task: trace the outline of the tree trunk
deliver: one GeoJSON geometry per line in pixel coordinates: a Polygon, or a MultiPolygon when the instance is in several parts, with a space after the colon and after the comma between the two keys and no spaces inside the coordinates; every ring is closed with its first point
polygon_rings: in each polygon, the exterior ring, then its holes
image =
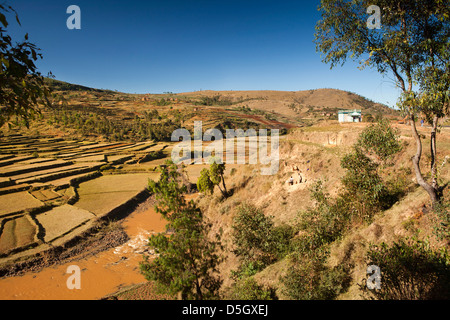
{"type": "Polygon", "coordinates": [[[226,196],[227,197],[228,196],[228,192],[225,184],[225,180],[223,174],[221,176],[224,189],[226,196]]]}
{"type": "Polygon", "coordinates": [[[224,198],[227,198],[227,195],[223,189],[222,191],[222,187],[221,189],[220,184],[217,185],[222,194],[224,198]]]}
{"type": "Polygon", "coordinates": [[[438,122],[438,117],[436,114],[433,119],[432,129],[431,134],[430,149],[431,147],[431,171],[432,187],[436,190],[438,190],[437,175],[437,160],[436,156],[437,152],[436,143],[436,138],[438,122]]]}
{"type": "Polygon", "coordinates": [[[416,153],[412,159],[414,169],[416,177],[417,183],[426,190],[430,197],[433,208],[439,200],[437,191],[433,186],[427,183],[424,179],[420,169],[420,162],[422,151],[422,144],[421,139],[417,130],[415,122],[415,117],[413,113],[410,114],[411,122],[411,126],[414,138],[416,142],[416,153]]]}

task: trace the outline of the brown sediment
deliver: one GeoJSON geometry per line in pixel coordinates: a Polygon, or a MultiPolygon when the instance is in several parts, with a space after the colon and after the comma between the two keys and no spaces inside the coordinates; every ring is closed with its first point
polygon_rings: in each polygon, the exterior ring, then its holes
{"type": "Polygon", "coordinates": [[[0,281],[0,299],[6,300],[21,299],[99,299],[118,290],[122,287],[145,282],[145,278],[139,271],[139,262],[143,260],[142,255],[147,250],[146,243],[148,236],[155,232],[163,232],[165,228],[165,221],[155,211],[153,207],[153,199],[149,198],[143,203],[131,214],[120,222],[120,226],[107,224],[101,226],[85,239],[62,251],[58,250],[48,252],[29,261],[3,271],[3,277],[0,281]],[[77,265],[81,271],[81,289],[69,289],[66,283],[71,274],[65,273],[70,265],[77,265]]]}

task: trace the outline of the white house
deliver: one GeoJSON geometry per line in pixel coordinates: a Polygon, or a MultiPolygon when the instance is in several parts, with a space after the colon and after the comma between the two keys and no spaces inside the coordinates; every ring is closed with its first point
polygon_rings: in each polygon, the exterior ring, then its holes
{"type": "Polygon", "coordinates": [[[362,117],[361,110],[355,110],[357,109],[353,110],[339,110],[338,113],[338,119],[340,123],[345,122],[360,122],[362,121],[362,117]]]}

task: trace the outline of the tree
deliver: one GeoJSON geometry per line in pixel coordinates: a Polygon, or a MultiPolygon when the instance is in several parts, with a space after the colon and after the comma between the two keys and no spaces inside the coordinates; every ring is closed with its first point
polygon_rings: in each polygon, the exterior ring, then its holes
{"type": "Polygon", "coordinates": [[[217,164],[216,162],[212,162],[209,169],[202,169],[200,176],[197,182],[198,191],[207,193],[212,194],[216,185],[218,186],[222,194],[225,198],[229,195],[226,186],[224,176],[225,164],[217,164]],[[223,189],[221,188],[220,183],[222,183],[223,189]]]}
{"type": "Polygon", "coordinates": [[[225,168],[225,164],[221,163],[222,164],[216,164],[218,163],[214,162],[212,163],[211,163],[209,171],[210,171],[210,177],[213,184],[218,186],[220,190],[224,197],[228,197],[228,192],[226,186],[224,176],[225,168]],[[222,183],[223,189],[220,187],[220,183],[222,183]]]}
{"type": "Polygon", "coordinates": [[[234,248],[233,252],[240,258],[243,264],[235,274],[239,276],[251,270],[256,272],[286,255],[290,248],[290,240],[293,236],[293,230],[291,226],[285,225],[274,226],[273,216],[265,216],[262,210],[250,204],[242,204],[233,219],[232,230],[232,235],[234,248]]]}
{"type": "Polygon", "coordinates": [[[364,150],[366,153],[373,154],[378,162],[385,162],[393,155],[399,152],[402,148],[398,138],[399,138],[398,131],[393,128],[392,127],[387,119],[382,119],[376,124],[368,126],[358,137],[357,146],[364,150]]]}
{"type": "Polygon", "coordinates": [[[415,122],[419,105],[410,99],[416,94],[413,89],[415,80],[423,67],[432,63],[438,59],[442,59],[444,64],[447,57],[444,53],[448,48],[450,9],[448,0],[400,0],[396,1],[384,0],[322,0],[319,9],[323,18],[317,23],[315,38],[317,50],[325,54],[323,61],[331,64],[331,69],[339,64],[344,64],[348,58],[355,60],[360,59],[361,68],[370,67],[376,68],[378,72],[384,75],[389,74],[393,75],[395,83],[402,91],[403,98],[400,105],[410,118],[411,129],[416,143],[416,153],[412,160],[418,184],[424,188],[429,195],[433,205],[439,201],[439,196],[436,188],[426,182],[420,170],[420,160],[422,153],[422,145],[420,136],[417,131],[415,122]],[[381,29],[371,29],[367,27],[368,14],[366,9],[371,5],[376,5],[381,8],[383,13],[381,29]]]}
{"type": "Polygon", "coordinates": [[[233,231],[232,235],[235,248],[233,251],[236,255],[242,259],[244,263],[253,262],[257,262],[262,264],[261,267],[264,267],[276,261],[275,246],[276,244],[273,238],[273,227],[274,229],[273,217],[266,217],[262,211],[252,205],[245,204],[240,207],[238,212],[233,219],[232,227],[233,231]]]}
{"type": "Polygon", "coordinates": [[[30,119],[40,110],[40,106],[52,107],[49,100],[50,94],[49,90],[45,84],[43,76],[38,72],[35,63],[42,55],[38,53],[39,49],[33,44],[28,41],[28,34],[25,35],[25,41],[14,44],[11,36],[6,33],[9,24],[6,17],[6,13],[14,13],[17,22],[20,26],[20,22],[17,12],[10,6],[0,4],[0,127],[7,123],[11,126],[13,124],[19,124],[21,120],[28,128],[30,119]]]}
{"type": "Polygon", "coordinates": [[[160,167],[161,176],[158,182],[149,180],[149,188],[158,202],[154,209],[167,220],[166,233],[150,236],[149,244],[158,256],[151,261],[146,256],[140,266],[141,271],[149,281],[155,281],[159,290],[173,295],[181,292],[182,299],[194,299],[199,300],[217,298],[222,281],[217,274],[217,265],[222,261],[217,252],[220,247],[220,237],[216,235],[216,240],[210,240],[209,235],[211,225],[205,222],[201,211],[192,200],[187,202],[184,197],[186,186],[180,186],[180,175],[175,164],[169,161],[165,167],[160,167]]]}
{"type": "Polygon", "coordinates": [[[429,49],[433,52],[437,52],[437,55],[432,55],[426,65],[421,68],[418,76],[418,80],[420,84],[421,90],[419,94],[419,109],[425,116],[427,121],[432,127],[430,139],[430,147],[431,161],[430,165],[431,179],[431,186],[436,192],[440,192],[437,179],[437,163],[436,159],[437,151],[436,142],[439,119],[440,119],[450,114],[450,55],[448,45],[441,43],[441,47],[437,48],[430,44],[429,49]]]}
{"type": "Polygon", "coordinates": [[[200,175],[200,176],[197,181],[197,187],[200,192],[206,193],[211,195],[213,192],[215,184],[211,181],[210,174],[208,169],[205,168],[201,170],[200,175]]]}

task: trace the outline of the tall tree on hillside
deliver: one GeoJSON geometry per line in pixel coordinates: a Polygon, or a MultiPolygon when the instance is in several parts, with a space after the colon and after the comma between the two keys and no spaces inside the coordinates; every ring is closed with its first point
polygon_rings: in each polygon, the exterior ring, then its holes
{"type": "MultiPolygon", "coordinates": [[[[427,183],[420,169],[420,160],[422,153],[422,142],[417,130],[415,121],[418,113],[425,112],[425,107],[421,108],[414,87],[415,81],[427,66],[435,65],[439,59],[443,65],[448,65],[448,55],[450,27],[450,9],[449,0],[396,0],[322,0],[319,9],[323,18],[317,23],[315,38],[317,50],[325,54],[323,61],[331,64],[331,69],[339,64],[344,64],[348,59],[359,60],[361,69],[368,66],[376,69],[379,73],[393,76],[397,85],[402,91],[401,107],[409,116],[411,128],[416,144],[416,153],[412,160],[417,181],[428,193],[434,206],[439,200],[439,190],[436,183],[427,183]],[[381,10],[381,24],[379,30],[369,25],[371,10],[367,10],[373,5],[378,6],[381,10]]],[[[428,102],[432,92],[441,91],[440,87],[435,86],[437,80],[427,76],[428,85],[432,87],[434,91],[424,90],[427,94],[423,96],[422,103],[428,102]]],[[[431,114],[439,118],[444,110],[443,105],[438,108],[428,108],[431,114]]]]}
{"type": "Polygon", "coordinates": [[[150,261],[146,256],[140,267],[141,271],[148,280],[155,281],[157,285],[162,291],[172,294],[181,293],[182,299],[191,299],[200,300],[217,298],[222,281],[218,275],[217,266],[222,261],[217,252],[221,249],[220,238],[217,234],[215,241],[208,236],[212,225],[206,222],[201,211],[192,200],[187,202],[184,196],[187,190],[185,186],[180,184],[181,177],[175,164],[169,161],[165,167],[160,167],[161,176],[158,182],[149,180],[149,189],[154,194],[157,201],[155,208],[167,221],[166,229],[168,234],[152,235],[149,240],[149,244],[158,256],[150,261]]]}
{"type": "Polygon", "coordinates": [[[431,176],[431,186],[440,192],[437,177],[437,150],[436,137],[438,130],[438,124],[440,119],[450,114],[450,50],[449,46],[442,43],[438,44],[441,47],[436,47],[434,43],[430,43],[428,48],[433,54],[421,69],[418,76],[418,81],[420,84],[421,89],[417,97],[419,109],[425,116],[428,122],[432,127],[430,142],[430,148],[431,160],[430,164],[431,176]]]}
{"type": "Polygon", "coordinates": [[[198,179],[197,184],[198,190],[205,193],[212,194],[216,185],[218,186],[224,198],[226,198],[229,196],[228,191],[226,187],[224,176],[225,168],[225,164],[221,163],[221,165],[215,162],[211,162],[209,169],[202,169],[200,176],[198,179]],[[220,185],[222,182],[222,188],[220,185]]]}

